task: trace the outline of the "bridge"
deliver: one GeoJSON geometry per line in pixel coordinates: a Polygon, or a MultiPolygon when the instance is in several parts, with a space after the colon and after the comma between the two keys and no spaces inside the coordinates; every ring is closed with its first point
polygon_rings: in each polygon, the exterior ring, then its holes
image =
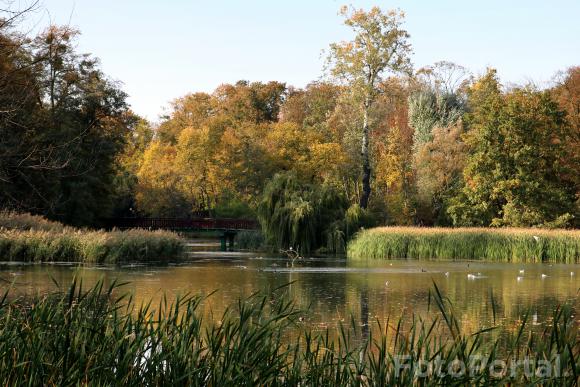
{"type": "Polygon", "coordinates": [[[153,230],[160,229],[181,232],[219,232],[222,251],[225,251],[227,247],[233,248],[235,235],[240,231],[247,230],[255,230],[259,228],[259,224],[256,220],[242,219],[216,218],[115,218],[106,220],[107,228],[128,229],[144,229],[153,230]]]}

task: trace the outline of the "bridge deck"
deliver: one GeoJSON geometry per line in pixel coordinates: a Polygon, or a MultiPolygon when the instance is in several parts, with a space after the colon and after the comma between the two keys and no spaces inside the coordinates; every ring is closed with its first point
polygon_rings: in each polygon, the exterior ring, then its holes
{"type": "Polygon", "coordinates": [[[133,228],[154,229],[179,230],[190,230],[195,231],[199,230],[216,231],[227,231],[250,230],[257,229],[259,225],[255,220],[241,219],[213,218],[193,218],[189,219],[179,218],[118,218],[108,220],[108,225],[112,228],[126,229],[133,228]]]}

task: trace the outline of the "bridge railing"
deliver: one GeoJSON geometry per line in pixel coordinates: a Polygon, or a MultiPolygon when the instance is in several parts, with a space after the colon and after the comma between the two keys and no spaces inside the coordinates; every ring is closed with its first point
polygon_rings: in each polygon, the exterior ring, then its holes
{"type": "Polygon", "coordinates": [[[182,218],[116,218],[107,220],[107,225],[111,228],[127,229],[132,228],[155,229],[182,230],[248,230],[257,229],[259,225],[257,221],[246,219],[212,218],[192,218],[188,219],[182,218]]]}

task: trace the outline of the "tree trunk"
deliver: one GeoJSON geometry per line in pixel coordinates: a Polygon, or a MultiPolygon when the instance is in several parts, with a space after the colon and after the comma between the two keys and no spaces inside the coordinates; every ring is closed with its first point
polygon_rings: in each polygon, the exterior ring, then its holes
{"type": "Polygon", "coordinates": [[[371,170],[369,150],[369,129],[368,118],[369,102],[365,102],[364,109],[362,140],[361,154],[362,160],[362,194],[360,200],[360,208],[367,209],[369,199],[371,192],[370,182],[371,170]]]}

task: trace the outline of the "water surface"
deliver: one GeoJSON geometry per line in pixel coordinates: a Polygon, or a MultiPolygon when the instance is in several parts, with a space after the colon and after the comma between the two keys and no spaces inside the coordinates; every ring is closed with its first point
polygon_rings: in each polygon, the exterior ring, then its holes
{"type": "Polygon", "coordinates": [[[529,311],[531,325],[540,327],[550,324],[550,316],[555,307],[567,302],[577,309],[580,305],[580,265],[521,264],[466,262],[435,262],[406,260],[373,262],[349,262],[343,258],[309,258],[295,262],[291,267],[286,259],[261,253],[243,252],[219,252],[215,241],[193,241],[189,244],[192,251],[186,263],[161,266],[148,266],[136,264],[116,266],[79,266],[65,263],[45,264],[0,263],[1,288],[14,287],[14,294],[32,294],[49,292],[56,288],[52,279],[67,285],[76,274],[88,286],[101,278],[108,284],[115,280],[130,282],[123,289],[132,292],[138,304],[153,299],[155,305],[165,293],[170,300],[178,294],[190,293],[207,295],[215,291],[202,305],[203,313],[210,318],[218,318],[227,306],[242,297],[290,283],[287,291],[300,307],[309,308],[302,318],[314,330],[335,326],[342,321],[350,321],[351,314],[360,325],[415,314],[429,319],[439,314],[428,298],[435,282],[452,303],[464,330],[469,331],[493,325],[492,294],[496,303],[496,323],[508,328],[515,327],[522,317],[529,311]]]}

